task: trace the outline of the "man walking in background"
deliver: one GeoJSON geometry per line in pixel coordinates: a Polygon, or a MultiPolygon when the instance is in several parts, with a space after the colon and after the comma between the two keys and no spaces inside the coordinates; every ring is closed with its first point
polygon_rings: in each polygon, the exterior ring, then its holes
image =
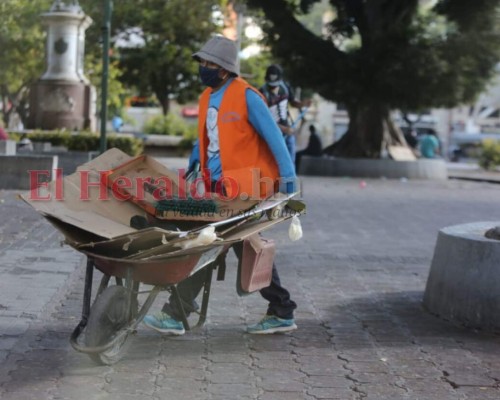
{"type": "Polygon", "coordinates": [[[294,129],[289,122],[289,114],[288,105],[298,108],[306,107],[310,106],[310,102],[302,102],[296,99],[292,88],[283,81],[283,70],[279,65],[273,64],[267,68],[265,77],[266,83],[260,89],[261,93],[265,96],[268,106],[275,121],[278,125],[283,135],[287,149],[293,162],[295,163],[296,143],[294,133],[294,129]]]}

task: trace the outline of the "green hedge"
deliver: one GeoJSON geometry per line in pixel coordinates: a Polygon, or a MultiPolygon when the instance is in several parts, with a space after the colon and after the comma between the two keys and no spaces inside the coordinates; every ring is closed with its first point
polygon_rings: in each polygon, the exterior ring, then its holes
{"type": "Polygon", "coordinates": [[[481,146],[481,153],[478,162],[481,167],[485,169],[494,169],[500,165],[500,141],[492,140],[485,140],[481,146]]]}
{"type": "MultiPolygon", "coordinates": [[[[133,156],[143,153],[143,144],[141,140],[136,138],[112,135],[107,135],[107,148],[117,148],[130,155],[133,156]]],[[[68,150],[79,151],[95,151],[99,150],[100,144],[100,136],[93,134],[82,134],[70,136],[67,146],[68,150]]]]}
{"type": "Polygon", "coordinates": [[[64,131],[56,131],[52,132],[42,133],[36,132],[28,134],[28,138],[33,142],[50,142],[54,146],[63,146],[67,147],[71,136],[70,132],[64,131]]]}
{"type": "MultiPolygon", "coordinates": [[[[98,151],[100,146],[100,136],[94,133],[89,132],[85,132],[74,134],[67,131],[56,131],[52,132],[36,131],[26,135],[33,142],[49,142],[54,146],[63,146],[72,151],[98,151]]],[[[132,156],[138,155],[142,153],[144,148],[142,140],[138,139],[134,137],[118,136],[111,134],[107,136],[107,148],[117,148],[132,156]]],[[[18,132],[12,132],[8,135],[14,140],[19,140],[22,135],[18,132]]]]}
{"type": "Polygon", "coordinates": [[[179,155],[185,156],[189,154],[198,135],[198,126],[196,122],[187,122],[179,116],[173,113],[170,113],[166,116],[158,115],[148,120],[144,126],[144,133],[149,134],[154,134],[172,136],[182,136],[182,140],[179,144],[178,149],[179,155]]]}
{"type": "Polygon", "coordinates": [[[181,136],[185,139],[189,139],[197,136],[197,123],[189,123],[177,115],[170,113],[167,116],[159,115],[153,117],[146,122],[143,129],[145,134],[152,134],[176,136],[181,136]]]}

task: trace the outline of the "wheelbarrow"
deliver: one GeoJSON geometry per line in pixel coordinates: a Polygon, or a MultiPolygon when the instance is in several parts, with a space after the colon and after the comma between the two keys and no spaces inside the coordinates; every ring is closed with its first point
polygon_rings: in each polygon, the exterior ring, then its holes
{"type": "MultiPolygon", "coordinates": [[[[88,355],[98,363],[113,364],[124,355],[130,335],[134,333],[160,291],[169,291],[183,306],[176,286],[195,273],[204,269],[206,273],[202,302],[196,327],[202,326],[206,318],[212,273],[216,268],[221,278],[224,271],[224,253],[232,246],[293,216],[280,211],[285,204],[298,215],[306,209],[302,203],[294,205],[292,198],[296,193],[284,194],[278,193],[262,201],[235,199],[231,201],[217,201],[218,212],[194,216],[170,209],[164,210],[158,215],[155,201],[144,193],[144,200],[137,185],[157,179],[167,179],[178,192],[183,185],[176,171],[169,169],[148,156],[130,157],[117,149],[112,149],[81,167],[76,172],[63,179],[64,199],[59,198],[59,182],[55,181],[26,193],[20,197],[42,215],[64,235],[66,243],[87,256],[82,318],[69,339],[73,348],[88,355]],[[100,189],[86,194],[85,201],[82,195],[83,180],[91,177],[100,179],[100,189]],[[93,273],[97,268],[103,275],[92,302],[93,273]],[[126,185],[128,192],[120,193],[117,188],[126,189],[120,183],[120,177],[129,178],[133,183],[132,188],[126,185]],[[152,285],[152,290],[141,292],[140,283],[152,285]],[[139,307],[138,295],[147,294],[145,302],[139,307]],[[146,220],[146,227],[137,227],[138,217],[140,221],[146,220]],[[175,227],[164,225],[176,220],[175,227]],[[266,214],[268,221],[258,222],[266,214]],[[155,217],[152,221],[143,214],[155,217]],[[131,201],[123,201],[129,194],[131,201]],[[109,285],[113,277],[115,285],[109,285]]],[[[181,320],[186,330],[190,329],[183,307],[181,320]]]]}
{"type": "Polygon", "coordinates": [[[168,291],[176,298],[181,310],[181,320],[186,331],[191,329],[184,310],[183,303],[177,290],[177,284],[195,273],[204,269],[206,273],[204,282],[201,308],[196,312],[199,316],[195,328],[202,327],[206,319],[213,271],[218,268],[218,279],[223,280],[225,269],[225,254],[231,245],[225,244],[217,246],[207,246],[195,251],[191,254],[175,255],[149,261],[141,261],[111,258],[89,252],[84,252],[87,256],[87,261],[81,320],[72,333],[70,343],[75,350],[89,355],[92,360],[100,364],[111,365],[123,358],[130,343],[130,336],[135,333],[138,326],[161,291],[168,291]],[[91,306],[93,275],[94,269],[101,271],[103,275],[91,306]],[[139,309],[138,294],[149,294],[139,309]],[[140,291],[140,283],[154,286],[151,290],[140,291]],[[111,284],[113,276],[116,284],[111,284]],[[81,338],[84,331],[83,340],[81,338]]]}

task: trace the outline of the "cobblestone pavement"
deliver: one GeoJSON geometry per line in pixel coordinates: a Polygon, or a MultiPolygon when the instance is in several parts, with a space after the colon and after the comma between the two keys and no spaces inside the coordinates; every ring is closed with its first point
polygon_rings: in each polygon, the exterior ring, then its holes
{"type": "MultiPolygon", "coordinates": [[[[303,181],[309,213],[302,218],[304,237],[300,242],[289,242],[286,231],[288,226],[282,225],[268,234],[277,240],[279,252],[277,259],[283,282],[299,305],[296,315],[299,330],[285,335],[253,336],[244,333],[245,325],[260,318],[267,307],[258,294],[238,298],[235,289],[234,256],[229,263],[225,282],[214,282],[208,321],[202,330],[174,338],[164,337],[141,326],[124,360],[112,367],[95,366],[86,355],[75,352],[68,344],[69,335],[80,318],[84,268],[77,268],[81,259],[75,251],[58,247],[60,236],[27,206],[16,200],[12,192],[1,192],[0,197],[6,201],[1,206],[0,281],[0,398],[5,400],[42,399],[246,399],[269,400],[362,399],[397,400],[500,399],[500,337],[452,325],[424,312],[421,302],[438,230],[444,226],[477,221],[499,220],[500,185],[460,181],[430,182],[367,180],[366,186],[353,179],[307,178],[303,181]],[[24,295],[40,301],[25,300],[24,295]]],[[[159,308],[165,295],[153,307],[159,308]]]]}

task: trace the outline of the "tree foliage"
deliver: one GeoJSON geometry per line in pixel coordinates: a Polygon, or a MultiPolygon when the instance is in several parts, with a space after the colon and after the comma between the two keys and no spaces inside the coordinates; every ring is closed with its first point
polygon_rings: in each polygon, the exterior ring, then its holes
{"type": "MultiPolygon", "coordinates": [[[[108,111],[107,115],[109,120],[115,115],[121,115],[123,118],[124,100],[131,92],[120,79],[122,74],[118,61],[112,60],[109,65],[108,78],[108,88],[107,103],[108,111]]],[[[85,56],[85,75],[96,89],[96,105],[97,115],[100,115],[101,103],[102,69],[103,71],[102,58],[102,47],[94,45],[90,47],[85,56]]]]}
{"type": "Polygon", "coordinates": [[[263,9],[268,21],[265,30],[275,55],[281,59],[291,77],[302,86],[312,88],[327,99],[343,103],[347,106],[351,120],[348,132],[332,151],[333,154],[358,157],[379,157],[384,146],[390,144],[404,144],[404,140],[388,118],[390,110],[396,109],[416,111],[432,107],[449,107],[473,101],[491,77],[499,57],[498,12],[499,0],[440,0],[434,1],[402,0],[328,0],[335,18],[324,27],[322,35],[315,34],[298,21],[299,16],[308,13],[318,0],[248,0],[249,4],[263,9]]]}
{"type": "MultiPolygon", "coordinates": [[[[202,46],[210,36],[221,27],[216,18],[216,13],[226,1],[200,0],[123,0],[115,3],[112,22],[112,36],[120,68],[123,73],[120,79],[127,85],[136,88],[142,96],[154,93],[162,106],[165,114],[169,111],[169,101],[174,98],[180,102],[196,98],[201,88],[199,83],[197,63],[192,60],[192,54],[202,46]],[[126,47],[116,48],[116,43],[129,41],[126,47]]],[[[92,15],[101,15],[102,0],[85,0],[92,15]]]]}
{"type": "Polygon", "coordinates": [[[28,95],[29,86],[42,74],[45,60],[44,53],[44,32],[39,20],[39,15],[43,12],[48,10],[51,4],[50,0],[33,1],[29,0],[8,0],[0,2],[0,100],[2,104],[2,116],[7,125],[12,114],[15,110],[23,116],[28,95]]]}

